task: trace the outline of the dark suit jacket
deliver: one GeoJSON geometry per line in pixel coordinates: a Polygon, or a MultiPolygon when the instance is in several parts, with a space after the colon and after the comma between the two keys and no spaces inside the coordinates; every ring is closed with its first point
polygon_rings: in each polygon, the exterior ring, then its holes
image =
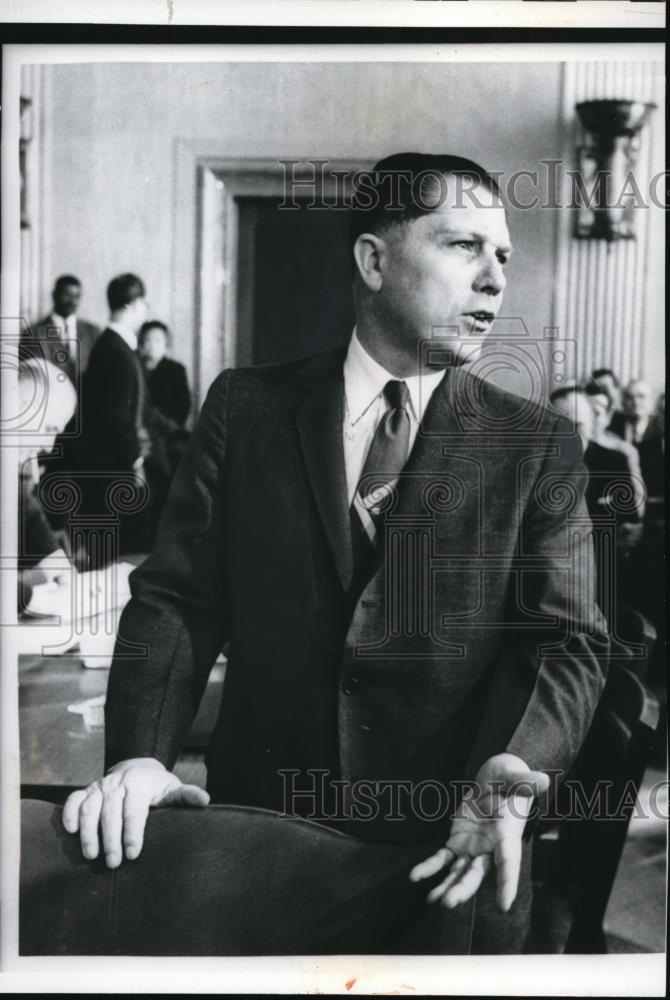
{"type": "Polygon", "coordinates": [[[85,320],[77,318],[76,327],[77,346],[73,351],[70,344],[64,343],[57,330],[55,330],[51,319],[48,315],[34,325],[22,338],[20,351],[23,357],[34,356],[41,356],[63,370],[75,385],[77,384],[77,375],[85,372],[95,342],[101,330],[95,325],[85,320]]]}
{"type": "Polygon", "coordinates": [[[594,518],[613,517],[617,522],[638,521],[639,517],[635,499],[640,483],[634,483],[630,463],[625,453],[604,446],[594,441],[590,441],[584,455],[584,462],[589,474],[585,497],[590,515],[594,518]]]}
{"type": "Polygon", "coordinates": [[[351,594],[352,554],[342,440],[343,350],[302,362],[225,372],[215,380],[172,486],[152,556],[131,576],[133,597],[122,616],[106,702],[107,767],[124,758],[150,755],[172,768],[213,664],[226,639],[229,659],[221,713],[208,750],[208,786],[215,801],[284,809],[284,781],[278,769],[332,768],[344,779],[447,781],[469,776],[493,753],[509,750],[535,768],[568,768],[580,747],[603,687],[608,649],[605,624],[594,605],[589,520],[583,503],[584,477],[579,441],[565,419],[476,379],[464,369],[451,370],[433,395],[386,523],[388,556],[360,594],[351,594]]]}
{"type": "Polygon", "coordinates": [[[83,382],[81,408],[81,429],[89,467],[101,471],[130,471],[141,452],[141,429],[146,425],[147,411],[146,387],[140,363],[135,353],[114,330],[107,328],[100,335],[94,346],[83,382]]]}
{"type": "Polygon", "coordinates": [[[144,369],[150,396],[151,404],[171,420],[183,427],[191,407],[191,399],[185,367],[173,359],[163,358],[153,370],[144,369]]]}
{"type": "Polygon", "coordinates": [[[640,441],[635,442],[632,424],[628,421],[623,413],[619,412],[614,415],[610,424],[610,430],[626,441],[634,443],[639,452],[642,477],[649,497],[661,500],[665,497],[665,465],[663,431],[663,421],[656,416],[651,417],[640,441]]]}

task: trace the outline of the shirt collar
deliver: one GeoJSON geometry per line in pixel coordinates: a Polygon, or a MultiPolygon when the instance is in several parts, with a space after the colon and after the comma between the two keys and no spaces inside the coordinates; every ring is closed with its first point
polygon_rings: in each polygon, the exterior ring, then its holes
{"type": "Polygon", "coordinates": [[[137,349],[137,335],[120,324],[112,322],[108,322],[107,327],[112,330],[120,336],[131,350],[136,351],[137,349]]]}
{"type": "MultiPolygon", "coordinates": [[[[353,425],[359,420],[381,393],[389,380],[399,380],[375,360],[365,349],[361,343],[354,328],[344,363],[343,373],[349,422],[353,425]]],[[[445,372],[441,370],[409,376],[404,379],[409,391],[410,405],[417,423],[422,419],[433,392],[444,376],[445,372]]]]}
{"type": "Polygon", "coordinates": [[[50,322],[61,330],[68,332],[72,332],[76,333],[76,315],[73,313],[66,318],[54,312],[50,316],[50,322]]]}

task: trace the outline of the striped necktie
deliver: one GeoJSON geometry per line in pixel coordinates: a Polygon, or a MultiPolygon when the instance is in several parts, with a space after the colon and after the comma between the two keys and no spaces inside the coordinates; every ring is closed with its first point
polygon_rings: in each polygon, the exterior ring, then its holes
{"type": "Polygon", "coordinates": [[[366,458],[350,510],[354,559],[357,570],[362,570],[377,547],[385,511],[391,506],[397,481],[408,457],[410,436],[410,420],[407,408],[409,391],[405,382],[391,380],[385,386],[383,392],[390,407],[379,422],[366,458]]]}

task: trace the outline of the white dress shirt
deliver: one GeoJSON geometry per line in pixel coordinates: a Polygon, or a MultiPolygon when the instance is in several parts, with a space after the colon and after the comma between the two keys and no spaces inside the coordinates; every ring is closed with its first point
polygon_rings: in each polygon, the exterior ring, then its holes
{"type": "Polygon", "coordinates": [[[57,328],[61,339],[68,341],[76,341],[77,337],[77,331],[76,314],[71,314],[66,318],[59,315],[54,312],[49,316],[50,325],[57,328]]]}
{"type": "Polygon", "coordinates": [[[410,421],[410,453],[414,444],[420,423],[433,393],[444,376],[444,371],[428,372],[399,379],[374,360],[361,344],[354,329],[343,367],[345,398],[345,408],[343,428],[344,453],[349,505],[351,505],[375,431],[381,419],[390,407],[383,394],[384,387],[389,380],[404,381],[409,391],[408,413],[410,421]]]}

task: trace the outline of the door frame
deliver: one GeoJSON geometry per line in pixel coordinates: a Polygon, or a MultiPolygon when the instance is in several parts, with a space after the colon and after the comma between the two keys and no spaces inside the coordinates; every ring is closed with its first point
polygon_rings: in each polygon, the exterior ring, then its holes
{"type": "MultiPolygon", "coordinates": [[[[237,333],[237,295],[239,232],[239,197],[284,198],[288,163],[297,163],[292,175],[296,182],[311,180],[318,169],[308,164],[327,164],[317,176],[316,191],[331,202],[338,196],[351,194],[351,176],[357,171],[371,169],[371,161],[340,159],[297,159],[288,156],[271,159],[234,158],[222,155],[205,144],[182,143],[178,152],[177,185],[189,172],[196,203],[195,223],[191,228],[192,238],[186,238],[184,212],[176,234],[177,258],[174,263],[176,277],[185,263],[185,256],[190,251],[195,273],[194,302],[193,382],[196,407],[200,407],[211,383],[220,371],[247,361],[240,354],[237,333]]],[[[186,205],[185,189],[181,186],[176,204],[186,205]]],[[[304,197],[307,189],[299,186],[295,188],[295,198],[304,197]]]]}

